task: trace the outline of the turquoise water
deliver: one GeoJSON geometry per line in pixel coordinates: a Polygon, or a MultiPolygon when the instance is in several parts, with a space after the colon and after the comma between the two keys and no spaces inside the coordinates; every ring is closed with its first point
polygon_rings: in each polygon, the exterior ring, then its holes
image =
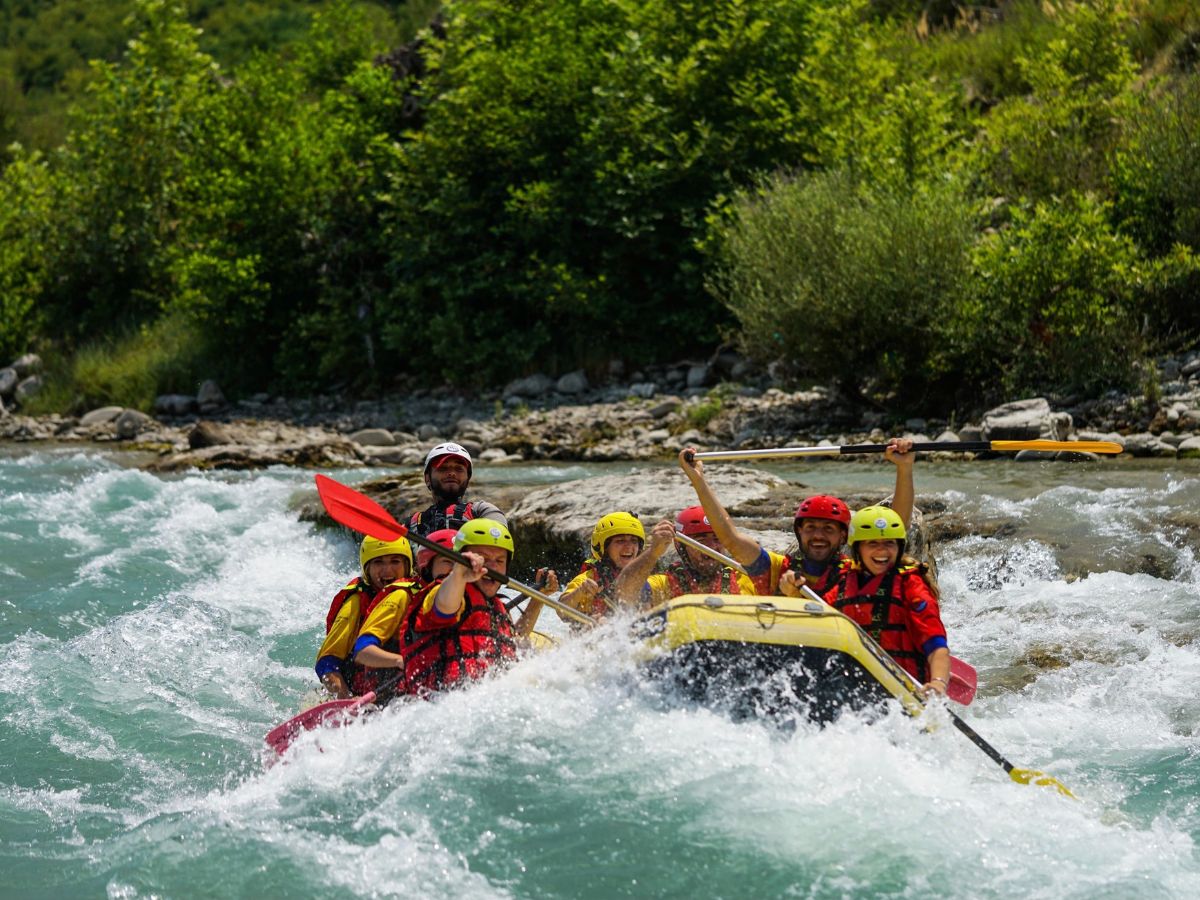
{"type": "MultiPolygon", "coordinates": [[[[1195,537],[1183,520],[1200,506],[1197,471],[1165,466],[1055,467],[985,463],[923,466],[917,487],[960,506],[973,521],[1017,521],[1001,538],[966,538],[940,550],[945,612],[955,652],[979,667],[981,695],[963,715],[1017,766],[1048,770],[1076,792],[1076,803],[1045,789],[1017,785],[951,727],[928,734],[900,715],[871,726],[850,718],[822,731],[732,722],[709,710],[663,703],[640,684],[628,639],[605,629],[529,660],[501,676],[432,703],[399,705],[351,727],[306,735],[284,765],[266,766],[262,735],[291,714],[315,681],[310,668],[329,599],[357,564],[351,540],[298,522],[290,504],[311,492],[311,474],[292,470],[157,478],[126,467],[121,458],[41,449],[0,460],[0,896],[221,897],[233,896],[708,897],[1191,897],[1200,895],[1200,604],[1195,537]],[[1138,573],[1128,560],[1154,555],[1157,575],[1138,573]]],[[[886,468],[822,464],[776,471],[824,489],[886,486],[886,468]]],[[[598,471],[527,466],[502,476],[531,484],[598,471]]]]}

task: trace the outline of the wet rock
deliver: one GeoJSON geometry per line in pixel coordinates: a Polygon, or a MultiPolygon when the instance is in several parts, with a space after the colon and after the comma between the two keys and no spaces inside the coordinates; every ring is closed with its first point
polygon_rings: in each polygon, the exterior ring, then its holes
{"type": "Polygon", "coordinates": [[[4,398],[11,397],[16,387],[20,380],[20,377],[15,369],[11,367],[0,368],[0,398],[4,398]]]}
{"type": "Polygon", "coordinates": [[[98,427],[111,423],[122,413],[124,408],[119,406],[105,406],[90,411],[82,416],[79,421],[80,426],[86,428],[98,427]]]}
{"type": "Polygon", "coordinates": [[[386,447],[395,445],[396,441],[392,433],[386,429],[380,428],[369,428],[356,431],[348,436],[350,440],[362,446],[386,447]]]}
{"type": "Polygon", "coordinates": [[[1162,441],[1157,437],[1148,433],[1140,433],[1126,436],[1124,440],[1124,452],[1136,457],[1176,457],[1176,448],[1162,441]]]}
{"type": "Polygon", "coordinates": [[[353,443],[343,438],[332,437],[327,439],[291,444],[284,443],[243,445],[222,445],[193,450],[164,457],[146,466],[146,470],[158,472],[176,472],[191,469],[243,470],[263,468],[274,465],[283,465],[307,468],[335,468],[360,466],[364,463],[361,450],[353,443]]]}
{"type": "Polygon", "coordinates": [[[118,414],[113,423],[115,432],[118,438],[124,440],[129,440],[136,437],[151,426],[155,422],[152,418],[139,410],[127,409],[118,414]]]}
{"type": "Polygon", "coordinates": [[[1177,458],[1181,459],[1193,459],[1200,458],[1200,436],[1193,436],[1181,441],[1176,449],[1177,458]]]}

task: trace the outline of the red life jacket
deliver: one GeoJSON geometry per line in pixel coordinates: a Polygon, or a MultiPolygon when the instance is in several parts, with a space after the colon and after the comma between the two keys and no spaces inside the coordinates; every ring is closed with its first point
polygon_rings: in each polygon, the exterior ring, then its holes
{"type": "Polygon", "coordinates": [[[850,557],[839,553],[832,561],[815,583],[809,583],[802,562],[790,556],[785,556],[785,561],[779,575],[789,570],[794,571],[799,579],[803,579],[806,584],[819,595],[823,596],[837,585],[842,577],[852,564],[850,557]]]}
{"type": "Polygon", "coordinates": [[[363,610],[366,603],[370,602],[371,596],[371,589],[365,577],[359,576],[337,593],[333,599],[326,620],[326,634],[328,634],[339,612],[347,600],[357,593],[362,594],[360,601],[360,623],[365,620],[367,614],[363,610]]]}
{"type": "Polygon", "coordinates": [[[736,573],[731,569],[723,566],[705,582],[701,581],[698,572],[680,560],[672,563],[663,572],[669,584],[672,597],[695,593],[740,594],[741,591],[736,573]]]}
{"type": "Polygon", "coordinates": [[[465,612],[459,623],[428,631],[418,631],[415,626],[423,602],[433,585],[422,590],[414,600],[414,614],[408,618],[402,642],[405,659],[405,677],[409,692],[426,693],[444,689],[466,679],[479,677],[492,666],[516,658],[516,644],[510,617],[499,597],[488,598],[473,584],[467,583],[464,589],[465,612]]]}
{"type": "MultiPolygon", "coordinates": [[[[391,668],[378,668],[363,666],[349,660],[343,669],[349,669],[349,674],[343,673],[353,694],[359,696],[371,691],[387,695],[379,697],[379,705],[384,705],[392,696],[407,693],[407,687],[403,669],[391,668]],[[387,685],[386,691],[380,690],[383,684],[387,685]]],[[[361,616],[359,628],[365,623],[371,611],[386,597],[397,590],[414,591],[418,585],[413,579],[404,578],[389,584],[370,600],[361,616]]],[[[419,608],[410,596],[409,604],[396,632],[380,643],[381,648],[389,652],[401,654],[400,638],[409,622],[419,608]]]]}
{"type": "Polygon", "coordinates": [[[922,564],[891,569],[881,576],[868,576],[856,567],[848,567],[836,588],[836,595],[830,604],[863,627],[875,641],[922,685],[928,677],[927,657],[915,643],[910,630],[909,602],[911,598],[930,593],[924,577],[927,567],[922,564]]]}
{"type": "Polygon", "coordinates": [[[428,535],[435,531],[445,529],[458,529],[467,521],[475,517],[471,502],[458,502],[447,505],[443,508],[434,503],[422,512],[413,514],[409,519],[408,526],[412,531],[423,537],[428,535]]]}

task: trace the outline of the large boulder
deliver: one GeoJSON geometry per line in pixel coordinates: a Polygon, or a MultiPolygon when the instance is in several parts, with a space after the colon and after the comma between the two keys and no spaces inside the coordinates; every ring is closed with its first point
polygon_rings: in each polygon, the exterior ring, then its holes
{"type": "Polygon", "coordinates": [[[555,384],[555,390],[559,393],[567,395],[571,395],[580,394],[588,390],[590,385],[586,375],[583,370],[578,370],[561,376],[555,384]]]}
{"type": "Polygon", "coordinates": [[[90,411],[86,413],[80,418],[79,423],[80,427],[88,428],[106,425],[114,421],[123,412],[124,408],[119,406],[105,406],[90,411]]]}
{"type": "Polygon", "coordinates": [[[203,382],[197,393],[196,400],[201,412],[210,413],[224,408],[227,404],[226,398],[217,383],[211,379],[203,382]]]}
{"type": "Polygon", "coordinates": [[[221,424],[201,419],[188,432],[187,439],[189,447],[194,450],[234,443],[229,433],[221,424]]]}
{"type": "Polygon", "coordinates": [[[349,439],[361,446],[384,447],[394,446],[396,442],[391,432],[382,428],[365,428],[350,434],[349,439]]]}
{"type": "Polygon", "coordinates": [[[985,413],[981,425],[982,439],[987,441],[1004,440],[1030,440],[1043,439],[1061,441],[1066,440],[1072,425],[1071,416],[1067,413],[1051,411],[1049,402],[1043,398],[1032,398],[1013,402],[994,408],[985,413]]]}

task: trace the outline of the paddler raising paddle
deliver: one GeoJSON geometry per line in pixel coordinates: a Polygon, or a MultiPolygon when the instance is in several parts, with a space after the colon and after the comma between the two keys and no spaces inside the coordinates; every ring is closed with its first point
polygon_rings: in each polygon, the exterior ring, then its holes
{"type": "MultiPolygon", "coordinates": [[[[680,452],[679,464],[691,482],[714,532],[730,556],[747,569],[757,594],[799,596],[797,579],[802,577],[809,587],[822,594],[836,584],[840,571],[849,561],[842,551],[848,535],[852,512],[841,499],[827,495],[817,495],[801,501],[793,520],[793,532],[799,545],[796,557],[767,551],[754,539],[735,528],[731,519],[704,476],[703,463],[694,458],[695,448],[689,447],[680,452]]],[[[894,437],[887,445],[884,456],[898,468],[891,506],[906,524],[911,519],[914,492],[912,440],[894,437]]]]}
{"type": "Polygon", "coordinates": [[[676,534],[682,534],[720,553],[726,552],[701,506],[692,506],[679,512],[674,522],[664,519],[653,527],[647,548],[625,567],[617,578],[615,591],[618,600],[622,605],[648,607],[687,593],[754,594],[753,582],[705,554],[692,548],[676,544],[676,534]],[[678,558],[661,573],[651,574],[657,562],[675,544],[678,558]]]}

